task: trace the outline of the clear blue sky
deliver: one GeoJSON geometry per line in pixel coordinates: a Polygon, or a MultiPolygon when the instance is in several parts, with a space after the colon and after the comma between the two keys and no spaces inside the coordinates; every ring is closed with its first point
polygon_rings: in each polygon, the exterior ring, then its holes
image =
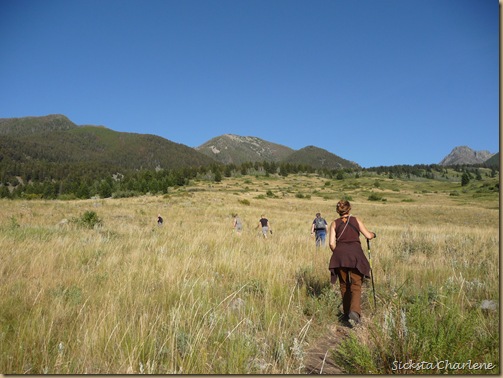
{"type": "Polygon", "coordinates": [[[499,2],[493,0],[123,0],[0,0],[0,118],[64,114],[78,125],[102,125],[117,131],[153,134],[193,147],[225,133],[257,137],[296,149],[314,145],[366,167],[385,165],[438,163],[456,146],[466,145],[475,150],[499,151],[499,2]]]}

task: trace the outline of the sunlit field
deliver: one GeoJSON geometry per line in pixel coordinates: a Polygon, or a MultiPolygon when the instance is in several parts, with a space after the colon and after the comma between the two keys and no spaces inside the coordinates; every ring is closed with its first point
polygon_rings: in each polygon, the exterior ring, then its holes
{"type": "MultiPolygon", "coordinates": [[[[306,351],[320,335],[341,326],[337,319],[340,298],[337,287],[331,287],[328,264],[331,254],[328,246],[317,250],[309,229],[317,211],[329,222],[335,218],[335,203],[342,198],[350,199],[354,214],[378,235],[371,245],[376,297],[375,305],[370,282],[366,283],[363,296],[363,323],[352,330],[331,357],[349,374],[428,373],[499,374],[499,192],[482,190],[499,182],[499,177],[471,183],[465,189],[457,182],[392,180],[386,177],[367,177],[339,180],[300,176],[228,178],[219,183],[195,182],[187,187],[172,189],[167,196],[153,195],[127,199],[1,201],[0,226],[0,372],[15,374],[172,374],[304,374],[306,351]],[[472,363],[470,370],[466,364],[412,371],[398,363],[411,361],[472,363]],[[270,220],[273,233],[263,239],[257,226],[262,213],[270,220]],[[232,213],[238,213],[245,227],[241,236],[232,231],[232,213]],[[492,369],[474,370],[473,363],[480,363],[492,369]],[[165,218],[162,227],[156,224],[157,213],[165,218]]],[[[362,245],[367,254],[367,246],[362,235],[362,245]]]]}

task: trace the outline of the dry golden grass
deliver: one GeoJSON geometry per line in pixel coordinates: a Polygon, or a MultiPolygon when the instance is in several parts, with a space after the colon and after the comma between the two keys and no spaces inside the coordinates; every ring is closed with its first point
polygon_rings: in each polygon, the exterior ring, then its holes
{"type": "MultiPolygon", "coordinates": [[[[343,195],[352,195],[353,213],[378,235],[372,246],[374,272],[380,301],[386,301],[406,282],[409,296],[432,286],[441,287],[450,283],[471,288],[462,298],[473,305],[482,298],[499,300],[498,287],[499,204],[497,195],[483,201],[466,196],[461,199],[449,197],[446,184],[437,193],[406,183],[385,202],[368,202],[368,191],[374,191],[370,182],[360,181],[360,188],[347,189],[348,181],[332,182],[317,177],[293,176],[285,178],[250,178],[228,179],[219,184],[199,183],[166,196],[146,196],[142,198],[71,201],[0,201],[1,289],[0,371],[7,373],[191,373],[301,373],[306,345],[314,336],[336,320],[337,293],[324,301],[310,297],[298,279],[307,278],[329,288],[328,262],[331,254],[327,246],[316,252],[310,232],[311,221],[319,210],[328,222],[335,217],[335,202],[343,195]],[[104,224],[90,230],[72,222],[87,211],[95,211],[104,224]],[[265,241],[256,228],[262,212],[271,221],[273,234],[265,241]],[[233,212],[239,213],[244,225],[243,235],[235,235],[231,230],[233,212]],[[162,228],[155,224],[158,212],[165,218],[162,228]],[[311,198],[297,198],[296,193],[303,193],[311,198]]],[[[370,303],[365,302],[365,317],[369,318],[370,303]]],[[[393,180],[381,179],[385,183],[401,185],[393,180]]]]}

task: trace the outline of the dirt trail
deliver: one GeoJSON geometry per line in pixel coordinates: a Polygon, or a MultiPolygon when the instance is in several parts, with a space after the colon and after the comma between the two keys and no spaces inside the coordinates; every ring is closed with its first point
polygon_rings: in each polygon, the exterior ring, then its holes
{"type": "Polygon", "coordinates": [[[330,375],[341,374],[345,374],[341,368],[333,358],[333,353],[341,341],[348,336],[351,329],[343,325],[335,324],[329,328],[327,332],[318,339],[312,342],[306,354],[305,362],[305,374],[325,374],[330,375]]]}

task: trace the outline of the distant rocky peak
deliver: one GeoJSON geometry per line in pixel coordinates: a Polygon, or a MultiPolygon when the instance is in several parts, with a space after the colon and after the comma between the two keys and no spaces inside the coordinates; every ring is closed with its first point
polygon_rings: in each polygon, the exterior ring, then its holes
{"type": "Polygon", "coordinates": [[[443,166],[457,165],[482,164],[495,154],[486,150],[476,151],[467,146],[458,146],[453,149],[439,164],[443,166]]]}

